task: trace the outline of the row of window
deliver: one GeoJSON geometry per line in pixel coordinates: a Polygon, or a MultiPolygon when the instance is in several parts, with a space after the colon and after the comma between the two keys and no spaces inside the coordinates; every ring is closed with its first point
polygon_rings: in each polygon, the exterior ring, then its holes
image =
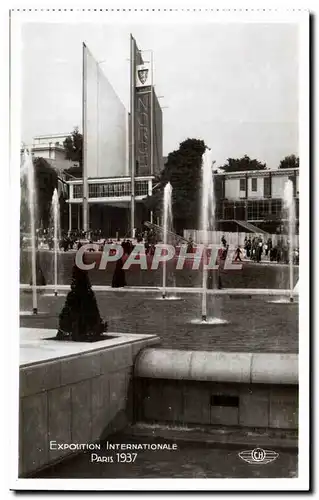
{"type": "MultiPolygon", "coordinates": [[[[247,220],[255,221],[267,219],[268,216],[273,216],[286,218],[284,211],[283,202],[281,199],[272,199],[270,200],[258,200],[238,201],[234,202],[230,201],[222,201],[217,203],[216,214],[217,219],[226,220],[247,220]]],[[[299,208],[299,199],[296,199],[296,213],[298,218],[299,208]]]]}
{"type": "MultiPolygon", "coordinates": [[[[131,182],[115,182],[117,183],[99,184],[89,184],[89,198],[122,197],[131,195],[131,182]]],[[[148,196],[148,181],[135,181],[135,196],[148,196]]],[[[83,194],[83,184],[74,184],[73,187],[73,198],[82,198],[83,194]]]]}
{"type": "MultiPolygon", "coordinates": [[[[264,182],[264,196],[266,197],[271,195],[271,181],[270,177],[265,177],[263,178],[264,182]]],[[[257,192],[257,178],[251,178],[251,191],[253,192],[257,192]]],[[[240,191],[246,191],[246,178],[241,178],[240,180],[239,178],[240,186],[240,191]]]]}
{"type": "MultiPolygon", "coordinates": [[[[271,197],[271,177],[269,176],[263,178],[263,197],[266,198],[271,197]]],[[[239,186],[240,192],[245,192],[246,194],[246,178],[242,178],[240,179],[239,180],[239,186]]],[[[253,192],[257,192],[257,178],[251,178],[251,191],[253,192]]],[[[299,193],[297,191],[296,180],[295,176],[290,176],[289,179],[292,180],[294,189],[294,196],[299,193]]]]}

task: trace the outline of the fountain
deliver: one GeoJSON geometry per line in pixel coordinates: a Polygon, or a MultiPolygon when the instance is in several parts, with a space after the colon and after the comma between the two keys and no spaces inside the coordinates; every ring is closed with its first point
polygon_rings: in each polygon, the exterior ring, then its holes
{"type": "Polygon", "coordinates": [[[207,318],[207,285],[208,271],[207,266],[208,256],[207,249],[209,242],[209,231],[216,225],[214,224],[215,218],[215,206],[214,189],[212,169],[213,162],[212,157],[212,152],[207,147],[202,159],[202,199],[201,224],[203,247],[202,262],[203,262],[202,285],[201,317],[201,320],[196,320],[192,323],[209,324],[224,324],[228,321],[217,318],[207,318]]]}
{"type": "MultiPolygon", "coordinates": [[[[169,236],[173,234],[172,231],[173,220],[172,211],[172,187],[169,181],[164,188],[163,209],[164,214],[163,235],[163,244],[173,243],[169,240],[169,236]]],[[[162,277],[162,299],[177,300],[179,298],[171,294],[168,298],[166,294],[167,278],[167,264],[164,260],[162,270],[163,270],[162,277]]],[[[175,275],[173,281],[173,288],[176,288],[175,275]]]]}
{"type": "Polygon", "coordinates": [[[202,238],[204,247],[202,259],[203,263],[202,284],[202,300],[201,313],[203,322],[207,322],[207,283],[208,271],[206,267],[207,261],[208,231],[211,229],[214,216],[214,198],[213,187],[212,164],[211,150],[206,149],[202,161],[202,203],[201,222],[202,238]]]}
{"type": "Polygon", "coordinates": [[[293,282],[293,257],[295,238],[295,223],[296,219],[295,212],[295,205],[293,193],[293,184],[291,180],[289,180],[285,183],[284,196],[284,207],[287,213],[288,219],[289,255],[289,284],[290,294],[289,301],[293,303],[293,291],[294,287],[293,282]]]}
{"type": "Polygon", "coordinates": [[[32,314],[36,315],[38,312],[37,300],[36,277],[36,248],[35,225],[35,215],[36,199],[35,201],[36,193],[35,189],[34,168],[32,158],[29,152],[25,148],[23,155],[23,165],[21,171],[21,175],[27,175],[27,196],[30,219],[31,245],[31,263],[32,277],[31,281],[32,291],[32,314]]]}
{"type": "Polygon", "coordinates": [[[58,271],[58,256],[60,236],[60,207],[59,203],[58,192],[55,187],[52,198],[51,211],[51,220],[53,221],[53,225],[54,253],[54,296],[58,295],[57,289],[58,271]]]}
{"type": "Polygon", "coordinates": [[[290,179],[285,183],[283,200],[284,204],[284,211],[288,221],[287,223],[288,231],[288,242],[289,268],[289,299],[285,298],[281,298],[270,302],[275,303],[281,303],[285,304],[294,302],[294,296],[299,290],[295,287],[294,289],[293,274],[293,258],[295,239],[295,226],[296,222],[295,207],[295,202],[293,192],[293,183],[290,179]]]}
{"type": "Polygon", "coordinates": [[[67,294],[64,292],[58,292],[58,262],[59,246],[59,242],[61,238],[60,219],[60,204],[57,190],[55,187],[52,197],[50,216],[51,227],[53,227],[53,274],[54,290],[52,294],[52,292],[48,292],[44,294],[45,297],[60,296],[64,296],[67,294]]]}

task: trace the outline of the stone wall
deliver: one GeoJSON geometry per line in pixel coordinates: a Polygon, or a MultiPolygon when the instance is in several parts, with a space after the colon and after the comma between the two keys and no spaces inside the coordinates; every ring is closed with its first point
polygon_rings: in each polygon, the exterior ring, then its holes
{"type": "Polygon", "coordinates": [[[136,421],[152,423],[166,423],[177,426],[190,424],[207,425],[232,426],[255,428],[298,429],[298,386],[262,384],[250,384],[199,382],[186,380],[148,379],[139,379],[135,387],[136,394],[135,415],[136,421]]]}
{"type": "Polygon", "coordinates": [[[132,417],[131,391],[130,387],[133,363],[138,352],[146,346],[157,341],[156,337],[130,343],[61,359],[20,367],[19,452],[19,476],[24,477],[70,454],[70,450],[50,449],[50,440],[62,444],[69,443],[94,443],[111,433],[124,427],[132,417]]]}
{"type": "Polygon", "coordinates": [[[137,399],[135,406],[135,417],[137,421],[174,423],[174,425],[191,424],[290,429],[298,429],[298,355],[270,353],[244,353],[201,351],[183,351],[171,349],[155,349],[150,348],[142,351],[136,362],[135,369],[135,394],[137,399]]]}

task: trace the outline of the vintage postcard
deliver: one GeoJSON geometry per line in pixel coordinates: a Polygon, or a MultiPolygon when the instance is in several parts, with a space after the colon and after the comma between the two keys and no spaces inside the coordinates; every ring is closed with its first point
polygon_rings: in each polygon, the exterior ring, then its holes
{"type": "Polygon", "coordinates": [[[12,225],[21,236],[14,249],[20,266],[16,293],[20,334],[12,337],[19,354],[14,367],[18,390],[18,407],[12,409],[13,461],[11,487],[15,490],[122,490],[285,491],[309,490],[309,232],[309,14],[306,10],[262,11],[90,9],[43,10],[10,10],[10,43],[11,197],[16,208],[12,225]],[[299,317],[303,326],[299,335],[299,317]]]}

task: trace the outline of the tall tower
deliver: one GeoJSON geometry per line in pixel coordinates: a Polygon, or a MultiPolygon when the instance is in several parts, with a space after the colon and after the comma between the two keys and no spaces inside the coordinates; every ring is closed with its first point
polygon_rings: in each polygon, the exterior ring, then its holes
{"type": "Polygon", "coordinates": [[[130,167],[132,188],[131,201],[131,227],[132,235],[135,224],[135,176],[152,176],[162,169],[162,112],[154,88],[153,73],[153,52],[150,50],[139,50],[135,40],[131,34],[131,102],[130,125],[130,167]]]}

